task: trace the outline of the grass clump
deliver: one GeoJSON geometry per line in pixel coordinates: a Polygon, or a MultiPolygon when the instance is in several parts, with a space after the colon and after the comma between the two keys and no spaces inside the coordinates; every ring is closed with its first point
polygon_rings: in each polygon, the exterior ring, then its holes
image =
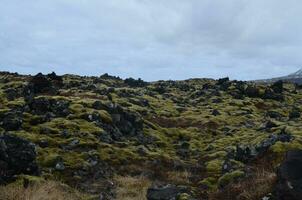
{"type": "Polygon", "coordinates": [[[61,183],[54,181],[44,181],[39,183],[31,184],[26,189],[23,185],[14,183],[6,186],[0,186],[0,199],[3,200],[88,200],[89,197],[61,183]]]}
{"type": "Polygon", "coordinates": [[[146,196],[147,192],[147,190],[151,184],[150,180],[144,177],[139,177],[121,176],[117,176],[116,175],[115,180],[117,184],[117,188],[116,191],[117,195],[116,199],[119,200],[147,200],[146,196]]]}

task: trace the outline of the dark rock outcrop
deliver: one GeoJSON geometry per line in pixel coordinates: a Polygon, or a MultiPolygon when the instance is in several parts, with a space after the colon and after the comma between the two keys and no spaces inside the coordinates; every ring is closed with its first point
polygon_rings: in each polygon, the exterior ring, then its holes
{"type": "Polygon", "coordinates": [[[285,116],[283,116],[283,115],[276,111],[269,111],[266,113],[266,117],[267,116],[274,119],[280,119],[285,116]]]}
{"type": "Polygon", "coordinates": [[[300,118],[301,117],[301,113],[300,113],[299,109],[293,109],[289,114],[289,119],[293,119],[300,118]]]}
{"type": "Polygon", "coordinates": [[[44,93],[56,94],[57,93],[59,88],[63,86],[63,79],[61,76],[57,76],[53,71],[53,73],[46,75],[41,74],[43,73],[38,73],[38,74],[32,77],[27,86],[28,87],[25,87],[23,92],[25,97],[31,97],[35,95],[35,94],[44,93]]]}
{"type": "Polygon", "coordinates": [[[62,99],[52,99],[44,97],[34,98],[29,104],[29,108],[30,107],[32,113],[40,115],[43,115],[49,112],[50,112],[57,116],[58,117],[63,117],[68,115],[69,114],[69,110],[68,110],[70,102],[62,99]]]}
{"type": "Polygon", "coordinates": [[[277,185],[275,189],[276,193],[276,199],[279,200],[301,200],[302,198],[302,152],[301,150],[297,150],[295,151],[290,151],[288,152],[284,161],[280,166],[277,173],[277,185]]]}
{"type": "Polygon", "coordinates": [[[22,124],[22,113],[17,111],[10,111],[5,113],[1,116],[0,114],[0,126],[6,130],[6,131],[10,131],[19,130],[21,128],[22,124]]]}
{"type": "Polygon", "coordinates": [[[249,85],[245,90],[245,95],[249,97],[254,98],[260,97],[260,92],[259,88],[255,87],[257,86],[249,85]]]}
{"type": "Polygon", "coordinates": [[[109,106],[109,113],[111,114],[113,122],[114,125],[118,127],[118,128],[123,134],[124,135],[135,135],[137,132],[142,130],[143,128],[143,122],[141,118],[138,114],[130,112],[128,112],[118,105],[113,104],[110,108],[109,106]]]}
{"type": "Polygon", "coordinates": [[[130,86],[131,87],[143,87],[148,85],[148,83],[139,78],[140,79],[135,80],[137,79],[130,78],[128,78],[124,80],[124,83],[130,86]]]}
{"type": "Polygon", "coordinates": [[[35,146],[31,143],[21,138],[14,136],[7,135],[0,136],[0,185],[14,180],[14,176],[19,174],[23,174],[38,175],[38,167],[36,163],[36,155],[35,146]]]}
{"type": "Polygon", "coordinates": [[[218,85],[219,85],[222,90],[226,90],[230,87],[232,83],[230,81],[228,77],[226,77],[224,78],[218,79],[217,84],[218,85]]]}
{"type": "Polygon", "coordinates": [[[221,113],[216,109],[215,108],[212,112],[212,115],[217,116],[217,115],[221,115],[221,113]]]}
{"type": "Polygon", "coordinates": [[[149,139],[143,135],[143,121],[141,117],[138,113],[132,112],[128,110],[123,108],[119,105],[113,103],[105,104],[100,101],[95,101],[92,105],[93,108],[99,110],[106,110],[111,116],[112,120],[113,121],[109,123],[102,120],[100,115],[96,112],[81,116],[88,121],[95,122],[98,126],[103,128],[105,131],[100,137],[99,139],[104,142],[108,143],[112,143],[114,141],[120,141],[126,138],[135,136],[135,139],[139,141],[139,143],[144,143],[149,141],[149,139]]]}
{"type": "Polygon", "coordinates": [[[283,97],[282,93],[276,93],[273,89],[269,88],[266,88],[266,89],[262,97],[264,99],[270,99],[278,101],[283,101],[284,99],[284,95],[283,97]]]}
{"type": "Polygon", "coordinates": [[[32,88],[34,93],[42,93],[50,90],[51,85],[51,81],[47,79],[47,76],[45,76],[41,73],[39,73],[33,77],[32,78],[29,83],[29,84],[32,88]]]}
{"type": "Polygon", "coordinates": [[[14,100],[20,96],[18,91],[16,89],[12,88],[9,88],[5,90],[5,92],[6,96],[9,101],[13,101],[14,100]]]}
{"type": "Polygon", "coordinates": [[[255,146],[244,146],[238,145],[236,148],[235,156],[235,160],[237,160],[243,162],[248,162],[252,160],[258,156],[262,155],[273,145],[277,142],[279,141],[282,142],[289,142],[294,138],[289,134],[284,131],[286,130],[282,130],[280,134],[276,135],[274,134],[270,135],[267,139],[263,140],[262,142],[255,146]]]}
{"type": "Polygon", "coordinates": [[[188,189],[184,187],[179,187],[171,185],[165,185],[167,186],[157,187],[152,187],[148,189],[147,194],[147,200],[175,200],[179,198],[181,194],[186,193],[188,193],[188,189]]]}
{"type": "Polygon", "coordinates": [[[283,91],[283,82],[284,81],[281,80],[277,81],[278,82],[273,83],[271,87],[274,92],[277,93],[282,93],[283,91]]]}

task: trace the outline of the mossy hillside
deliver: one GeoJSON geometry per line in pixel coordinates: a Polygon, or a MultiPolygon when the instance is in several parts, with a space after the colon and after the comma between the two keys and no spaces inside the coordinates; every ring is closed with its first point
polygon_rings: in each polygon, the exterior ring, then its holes
{"type": "MultiPolygon", "coordinates": [[[[123,167],[123,172],[127,170],[127,166],[137,165],[140,172],[144,171],[143,167],[150,163],[164,160],[182,164],[180,168],[188,170],[195,167],[201,167],[200,174],[195,174],[195,179],[213,189],[230,182],[240,176],[245,167],[242,162],[230,160],[236,172],[222,173],[222,165],[228,158],[229,152],[235,151],[237,145],[254,146],[260,143],[272,134],[279,134],[286,126],[286,131],[295,137],[290,143],[278,142],[270,147],[270,152],[280,158],[289,149],[302,149],[302,139],[300,128],[302,123],[300,118],[289,119],[290,112],[294,109],[302,109],[300,102],[302,91],[287,83],[283,94],[285,101],[280,101],[255,97],[235,98],[231,93],[237,91],[236,84],[232,82],[228,89],[221,89],[213,79],[192,79],[184,81],[162,81],[150,83],[144,87],[130,87],[120,79],[64,75],[64,87],[59,89],[57,94],[37,94],[34,98],[44,98],[69,101],[68,116],[53,116],[45,120],[42,116],[25,109],[22,115],[22,127],[18,130],[8,132],[30,140],[37,145],[38,161],[43,173],[59,177],[63,180],[79,180],[71,174],[79,170],[91,168],[91,157],[105,162],[116,169],[113,173],[119,173],[119,168],[123,167]],[[87,116],[97,113],[101,116],[101,122],[111,127],[114,123],[112,113],[105,109],[95,109],[93,105],[98,100],[104,105],[119,104],[126,112],[139,114],[143,122],[142,136],[125,136],[122,140],[109,142],[101,140],[102,136],[109,134],[96,122],[87,120],[87,116]],[[54,169],[57,162],[63,162],[66,169],[59,171],[54,169]],[[271,118],[267,114],[270,110],[279,113],[281,117],[271,118]],[[267,121],[272,121],[276,127],[265,128],[267,121]],[[147,142],[141,142],[138,137],[152,138],[147,142]],[[47,142],[47,147],[41,147],[41,142],[47,142]]],[[[7,75],[8,83],[0,83],[0,109],[1,116],[18,108],[26,107],[27,103],[22,96],[11,101],[7,99],[5,91],[8,88],[21,88],[28,83],[30,77],[7,75]]],[[[260,96],[264,92],[267,85],[260,85],[260,96]]],[[[196,181],[191,181],[191,186],[197,186],[196,181]]],[[[0,131],[5,132],[2,127],[0,131]]],[[[163,170],[172,170],[168,168],[163,170]]],[[[149,166],[148,170],[153,167],[149,166]]]]}

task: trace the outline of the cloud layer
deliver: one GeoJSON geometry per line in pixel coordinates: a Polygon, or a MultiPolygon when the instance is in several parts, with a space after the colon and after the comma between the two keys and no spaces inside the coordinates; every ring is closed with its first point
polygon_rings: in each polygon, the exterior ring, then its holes
{"type": "Polygon", "coordinates": [[[298,0],[290,0],[286,1],[278,0],[185,0],[114,0],[110,1],[100,0],[29,0],[25,1],[13,0],[0,0],[0,70],[7,70],[22,73],[31,73],[56,71],[60,74],[69,73],[88,75],[99,75],[106,72],[124,77],[141,77],[147,80],[170,79],[183,79],[195,77],[211,77],[215,78],[228,76],[232,78],[248,80],[283,75],[293,72],[302,66],[302,30],[301,19],[302,2],[298,0]]]}

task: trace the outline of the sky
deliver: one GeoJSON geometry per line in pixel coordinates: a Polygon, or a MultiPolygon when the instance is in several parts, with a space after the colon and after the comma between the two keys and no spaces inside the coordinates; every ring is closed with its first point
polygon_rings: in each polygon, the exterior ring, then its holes
{"type": "Polygon", "coordinates": [[[267,78],[286,75],[296,71],[302,67],[302,11],[302,0],[158,0],[7,0],[0,0],[0,71],[17,72],[23,74],[48,73],[54,71],[58,74],[74,74],[98,76],[107,73],[124,78],[128,77],[141,78],[147,81],[172,79],[176,80],[192,78],[218,78],[227,76],[232,79],[249,80],[267,78]]]}

